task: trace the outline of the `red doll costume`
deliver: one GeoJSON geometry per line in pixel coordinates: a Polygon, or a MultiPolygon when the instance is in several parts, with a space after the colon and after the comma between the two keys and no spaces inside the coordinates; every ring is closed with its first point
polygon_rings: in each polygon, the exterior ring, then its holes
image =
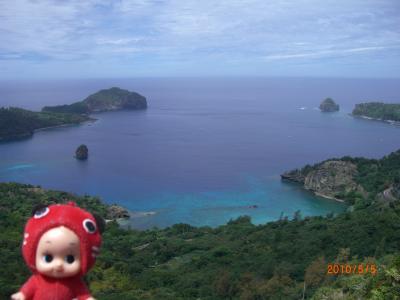
{"type": "MultiPolygon", "coordinates": [[[[94,264],[101,244],[101,237],[95,217],[88,212],[76,206],[75,203],[70,202],[66,205],[56,204],[41,208],[34,213],[33,217],[29,219],[25,227],[24,238],[22,249],[23,256],[28,266],[33,273],[29,280],[24,284],[20,290],[24,295],[26,300],[70,300],[72,299],[85,300],[91,297],[90,293],[82,279],[82,278],[94,264]],[[41,237],[51,231],[58,230],[58,228],[63,228],[79,239],[74,247],[79,247],[80,269],[72,276],[59,278],[56,276],[46,276],[36,268],[38,245],[41,237]]],[[[45,255],[44,260],[53,260],[45,255]]],[[[67,258],[73,262],[74,258],[67,258]]]]}

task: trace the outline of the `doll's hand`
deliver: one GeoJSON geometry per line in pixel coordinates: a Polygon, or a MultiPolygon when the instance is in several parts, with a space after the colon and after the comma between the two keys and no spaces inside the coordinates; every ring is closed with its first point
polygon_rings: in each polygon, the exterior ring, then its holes
{"type": "Polygon", "coordinates": [[[12,300],[24,300],[26,299],[24,294],[22,292],[18,292],[18,293],[13,294],[11,297],[12,300]]]}

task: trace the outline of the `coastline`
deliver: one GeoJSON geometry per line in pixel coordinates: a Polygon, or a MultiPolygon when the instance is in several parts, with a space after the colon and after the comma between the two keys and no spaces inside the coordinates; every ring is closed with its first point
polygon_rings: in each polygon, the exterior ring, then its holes
{"type": "Polygon", "coordinates": [[[281,181],[300,186],[302,190],[310,192],[314,195],[320,197],[327,199],[336,201],[342,203],[346,203],[346,201],[345,200],[323,194],[310,189],[305,188],[304,184],[300,182],[294,180],[287,176],[281,175],[281,181]]]}
{"type": "Polygon", "coordinates": [[[44,127],[36,129],[33,130],[33,133],[43,131],[50,129],[60,128],[64,127],[68,127],[76,125],[81,125],[87,123],[93,123],[97,121],[97,119],[90,117],[88,117],[88,119],[84,121],[77,123],[68,123],[59,125],[44,127]]]}
{"type": "Polygon", "coordinates": [[[51,129],[74,126],[77,125],[81,125],[89,122],[93,123],[97,121],[97,119],[90,117],[88,117],[88,119],[84,121],[76,123],[68,123],[59,125],[44,127],[35,129],[29,132],[5,138],[4,137],[0,137],[0,143],[4,143],[24,140],[33,137],[34,133],[51,129]]]}
{"type": "Polygon", "coordinates": [[[19,141],[28,139],[32,137],[34,132],[27,132],[29,133],[25,133],[17,135],[10,137],[0,137],[0,143],[6,143],[15,141],[19,141]]]}
{"type": "Polygon", "coordinates": [[[313,191],[312,192],[317,196],[319,196],[327,199],[334,200],[341,203],[345,203],[346,202],[342,199],[341,199],[334,197],[330,196],[320,193],[313,191]]]}
{"type": "Polygon", "coordinates": [[[349,115],[353,117],[368,120],[377,121],[386,123],[397,126],[400,126],[400,121],[391,120],[387,120],[383,119],[370,117],[363,115],[355,115],[351,113],[349,115]]]}

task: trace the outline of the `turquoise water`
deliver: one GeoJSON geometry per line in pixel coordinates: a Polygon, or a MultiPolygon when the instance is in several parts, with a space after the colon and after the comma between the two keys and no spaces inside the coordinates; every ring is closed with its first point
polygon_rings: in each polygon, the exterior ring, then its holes
{"type": "Polygon", "coordinates": [[[295,185],[281,182],[279,175],[285,171],[329,158],[348,155],[378,158],[400,148],[399,128],[389,124],[352,118],[348,115],[355,103],[377,99],[396,102],[396,87],[400,82],[393,80],[277,79],[231,80],[179,79],[128,79],[122,80],[98,80],[55,82],[0,83],[0,105],[12,105],[35,109],[45,105],[67,103],[81,99],[101,88],[117,86],[140,92],[148,98],[149,108],[145,111],[116,112],[94,115],[98,120],[92,123],[37,132],[32,139],[0,144],[0,182],[12,181],[36,184],[43,187],[99,196],[108,203],[118,203],[134,211],[131,225],[136,228],[163,227],[182,222],[198,225],[217,226],[241,215],[250,215],[256,224],[278,219],[282,213],[290,217],[299,209],[303,215],[322,215],[347,209],[344,205],[334,201],[317,197],[295,185]],[[339,113],[323,114],[316,107],[328,95],[341,104],[342,109],[339,113]],[[76,161],[73,156],[76,146],[86,143],[89,149],[89,161],[76,161]]]}
{"type": "Polygon", "coordinates": [[[6,170],[9,171],[14,171],[24,169],[30,168],[34,168],[36,166],[33,164],[17,164],[7,168],[6,170]]]}

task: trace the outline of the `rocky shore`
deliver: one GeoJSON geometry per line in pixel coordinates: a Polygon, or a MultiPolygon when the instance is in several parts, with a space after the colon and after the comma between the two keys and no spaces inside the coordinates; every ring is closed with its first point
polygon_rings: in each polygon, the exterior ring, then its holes
{"type": "Polygon", "coordinates": [[[389,119],[375,118],[363,115],[359,115],[349,114],[351,116],[362,119],[375,121],[387,123],[392,124],[390,125],[400,126],[400,121],[392,120],[389,119]]]}
{"type": "Polygon", "coordinates": [[[347,161],[335,160],[329,160],[313,166],[307,166],[301,170],[297,169],[286,172],[280,176],[282,179],[302,184],[305,189],[311,191],[316,195],[342,202],[345,195],[352,192],[362,192],[362,187],[356,183],[355,178],[358,172],[355,164],[347,161]]]}

